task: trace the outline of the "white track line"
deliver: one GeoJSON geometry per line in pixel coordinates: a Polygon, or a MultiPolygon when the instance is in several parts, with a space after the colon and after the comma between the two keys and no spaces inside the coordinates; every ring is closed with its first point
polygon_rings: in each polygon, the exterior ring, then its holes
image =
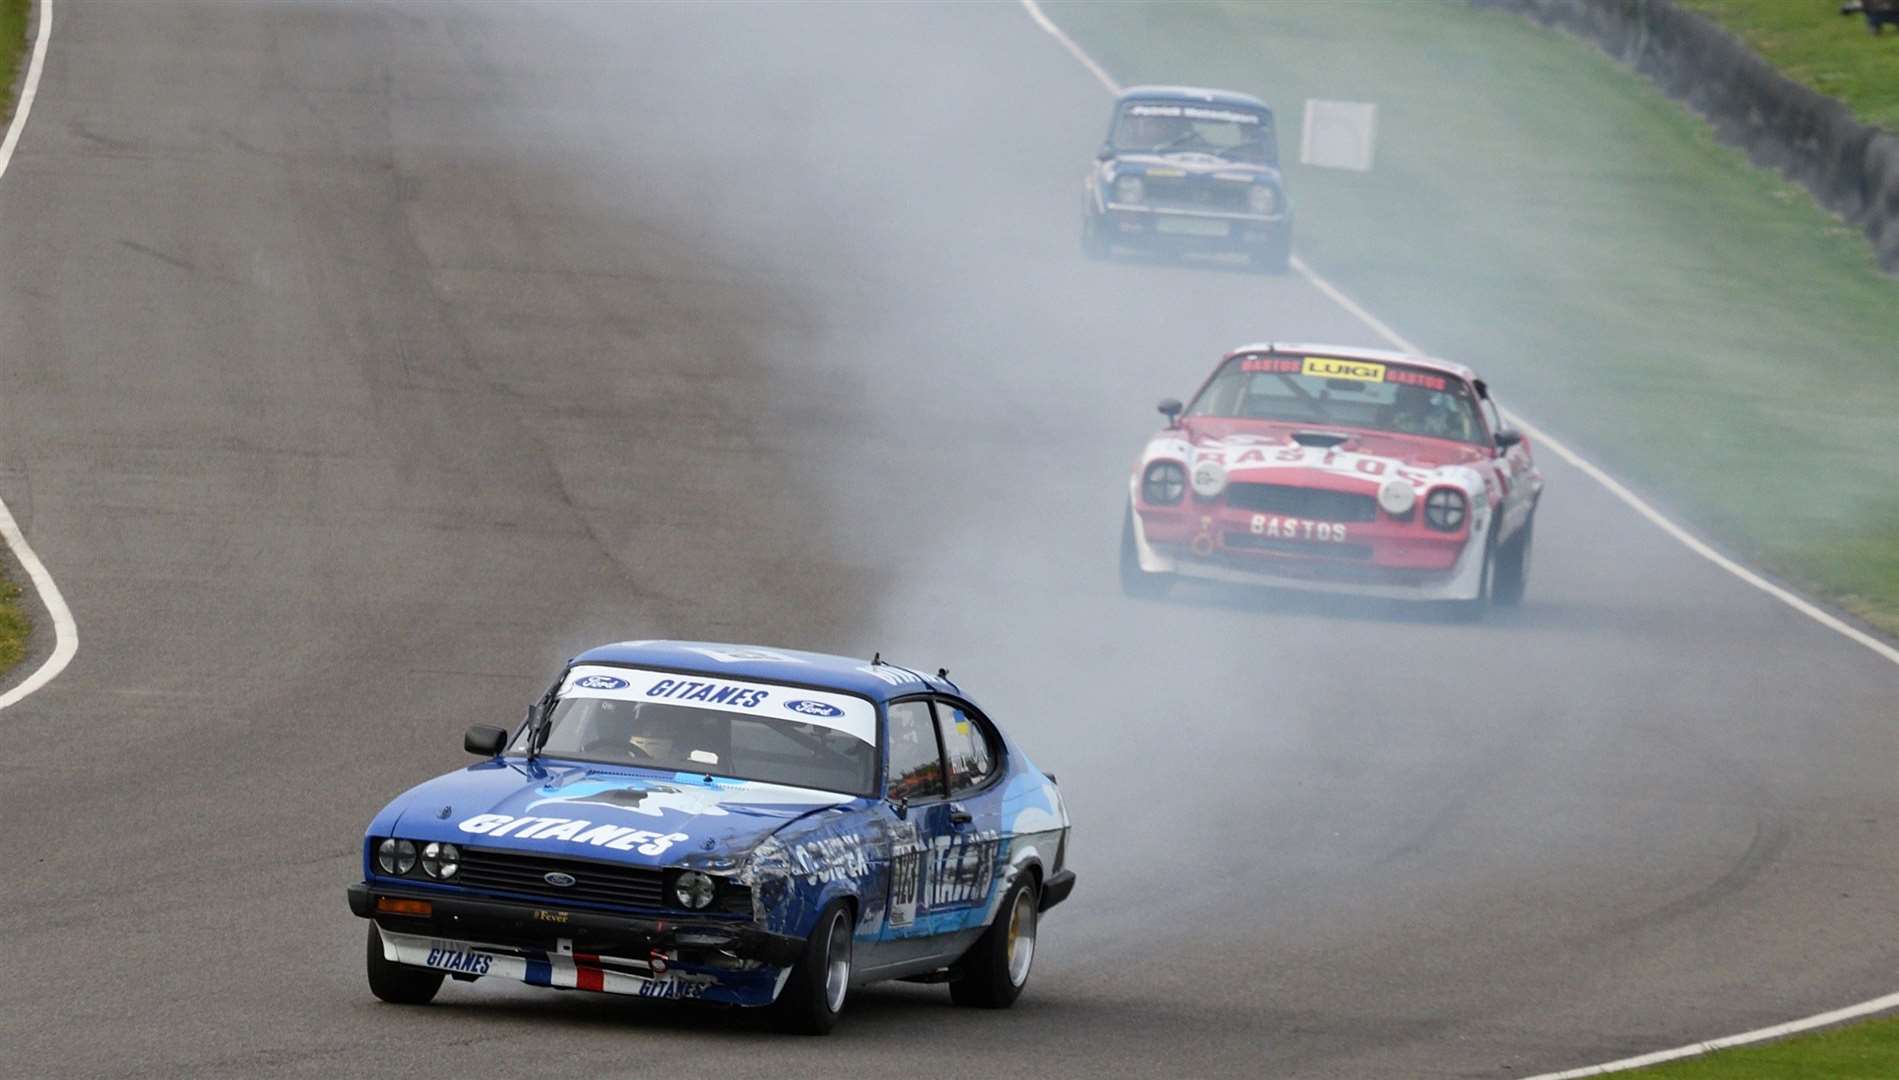
{"type": "MultiPolygon", "coordinates": [[[[15,704],[57,677],[74,658],[79,644],[76,623],[50,573],[30,546],[9,508],[0,500],[0,533],[34,584],[44,608],[52,617],[56,638],[53,653],[35,672],[0,696],[0,710],[15,704]]],[[[0,179],[6,174],[36,98],[50,38],[54,0],[38,0],[38,32],[15,113],[0,146],[0,179]]]]}
{"type": "MultiPolygon", "coordinates": [[[[1536,442],[1573,466],[1693,553],[1816,622],[1869,649],[1895,664],[1899,664],[1899,649],[1850,624],[1722,554],[1661,513],[1612,476],[1516,413],[1509,418],[1536,442]]],[[[1748,1032],[1579,1069],[1530,1077],[1525,1080],[1566,1080],[1607,1074],[1704,1054],[1714,1050],[1768,1040],[1899,1007],[1898,992],[1828,1012],[1748,1032]]],[[[1296,256],[1290,264],[1311,285],[1393,347],[1408,353],[1423,354],[1428,351],[1408,340],[1296,256]]],[[[1036,0],[1019,0],[1031,19],[1058,43],[1113,95],[1122,89],[1107,71],[1045,15],[1036,0]]]]}

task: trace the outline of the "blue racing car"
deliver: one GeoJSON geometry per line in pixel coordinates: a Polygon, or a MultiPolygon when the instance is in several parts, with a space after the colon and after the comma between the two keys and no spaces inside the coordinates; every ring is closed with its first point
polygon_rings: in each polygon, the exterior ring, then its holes
{"type": "Polygon", "coordinates": [[[1239,254],[1261,272],[1282,272],[1288,268],[1292,247],[1293,216],[1279,165],[1274,115],[1266,103],[1248,95],[1196,87],[1136,86],[1123,91],[1116,100],[1109,130],[1084,183],[1082,246],[1089,257],[1106,258],[1119,247],[1159,254],[1239,254]]]}
{"type": "Polygon", "coordinates": [[[955,1003],[996,1008],[1012,1004],[1029,979],[1039,915],[1069,896],[1076,876],[1065,864],[1069,820],[1056,785],[949,680],[884,662],[747,646],[660,641],[608,644],[574,658],[512,733],[497,727],[470,727],[463,745],[485,760],[414,787],[375,815],[363,843],[363,880],[347,889],[351,912],[366,920],[369,989],[385,1002],[428,1003],[444,981],[498,977],[546,986],[774,1009],[784,1028],[818,1035],[832,1029],[851,987],[888,979],[948,983],[955,1003]]]}

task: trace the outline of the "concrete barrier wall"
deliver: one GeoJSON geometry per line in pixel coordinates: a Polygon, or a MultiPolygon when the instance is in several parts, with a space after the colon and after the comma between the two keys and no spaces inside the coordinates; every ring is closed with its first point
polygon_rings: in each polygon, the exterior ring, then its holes
{"type": "MultiPolygon", "coordinates": [[[[1809,190],[1823,205],[1866,232],[1882,268],[1899,273],[1899,137],[1859,121],[1844,104],[1789,79],[1725,29],[1669,0],[1472,0],[1474,6],[1510,10],[1587,37],[1708,119],[1723,140],[1742,148],[1757,165],[1774,168],[1809,190]]],[[[1832,17],[1832,7],[1815,6],[1815,17],[1832,17]]]]}

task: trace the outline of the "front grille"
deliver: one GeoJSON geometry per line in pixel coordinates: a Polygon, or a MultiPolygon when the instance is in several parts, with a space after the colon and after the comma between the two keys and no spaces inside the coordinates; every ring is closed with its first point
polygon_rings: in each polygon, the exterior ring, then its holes
{"type": "Polygon", "coordinates": [[[463,846],[461,867],[456,880],[464,886],[495,889],[546,897],[552,900],[578,900],[643,907],[664,907],[664,871],[585,860],[553,858],[463,846]],[[568,887],[551,886],[543,876],[554,871],[574,877],[575,884],[568,887]]]}
{"type": "Polygon", "coordinates": [[[1268,551],[1277,553],[1340,559],[1369,560],[1374,556],[1370,545],[1317,541],[1291,540],[1266,537],[1239,532],[1227,532],[1224,545],[1230,549],[1248,549],[1268,551]]]}
{"type": "MultiPolygon", "coordinates": [[[[649,908],[678,908],[668,903],[666,893],[667,871],[588,860],[557,858],[463,846],[461,867],[455,882],[467,887],[527,894],[556,904],[580,901],[649,908]],[[543,875],[554,872],[566,873],[575,879],[573,886],[559,887],[548,884],[543,875]]],[[[750,915],[752,909],[750,889],[729,879],[719,879],[719,892],[709,912],[750,915]]]]}
{"type": "Polygon", "coordinates": [[[1234,508],[1280,514],[1330,522],[1365,522],[1377,520],[1376,501],[1373,496],[1289,485],[1258,483],[1233,483],[1228,488],[1228,505],[1234,508]]]}
{"type": "Polygon", "coordinates": [[[1226,181],[1219,181],[1203,177],[1160,178],[1148,176],[1144,182],[1148,202],[1157,207],[1190,209],[1223,212],[1246,212],[1248,184],[1226,181]]]}

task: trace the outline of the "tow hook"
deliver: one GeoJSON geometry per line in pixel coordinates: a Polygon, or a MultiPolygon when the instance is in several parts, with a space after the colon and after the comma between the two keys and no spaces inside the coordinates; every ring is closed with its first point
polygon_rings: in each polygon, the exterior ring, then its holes
{"type": "Polygon", "coordinates": [[[1193,538],[1193,552],[1202,559],[1213,554],[1213,534],[1208,531],[1213,529],[1213,518],[1200,518],[1200,534],[1193,538]]]}

